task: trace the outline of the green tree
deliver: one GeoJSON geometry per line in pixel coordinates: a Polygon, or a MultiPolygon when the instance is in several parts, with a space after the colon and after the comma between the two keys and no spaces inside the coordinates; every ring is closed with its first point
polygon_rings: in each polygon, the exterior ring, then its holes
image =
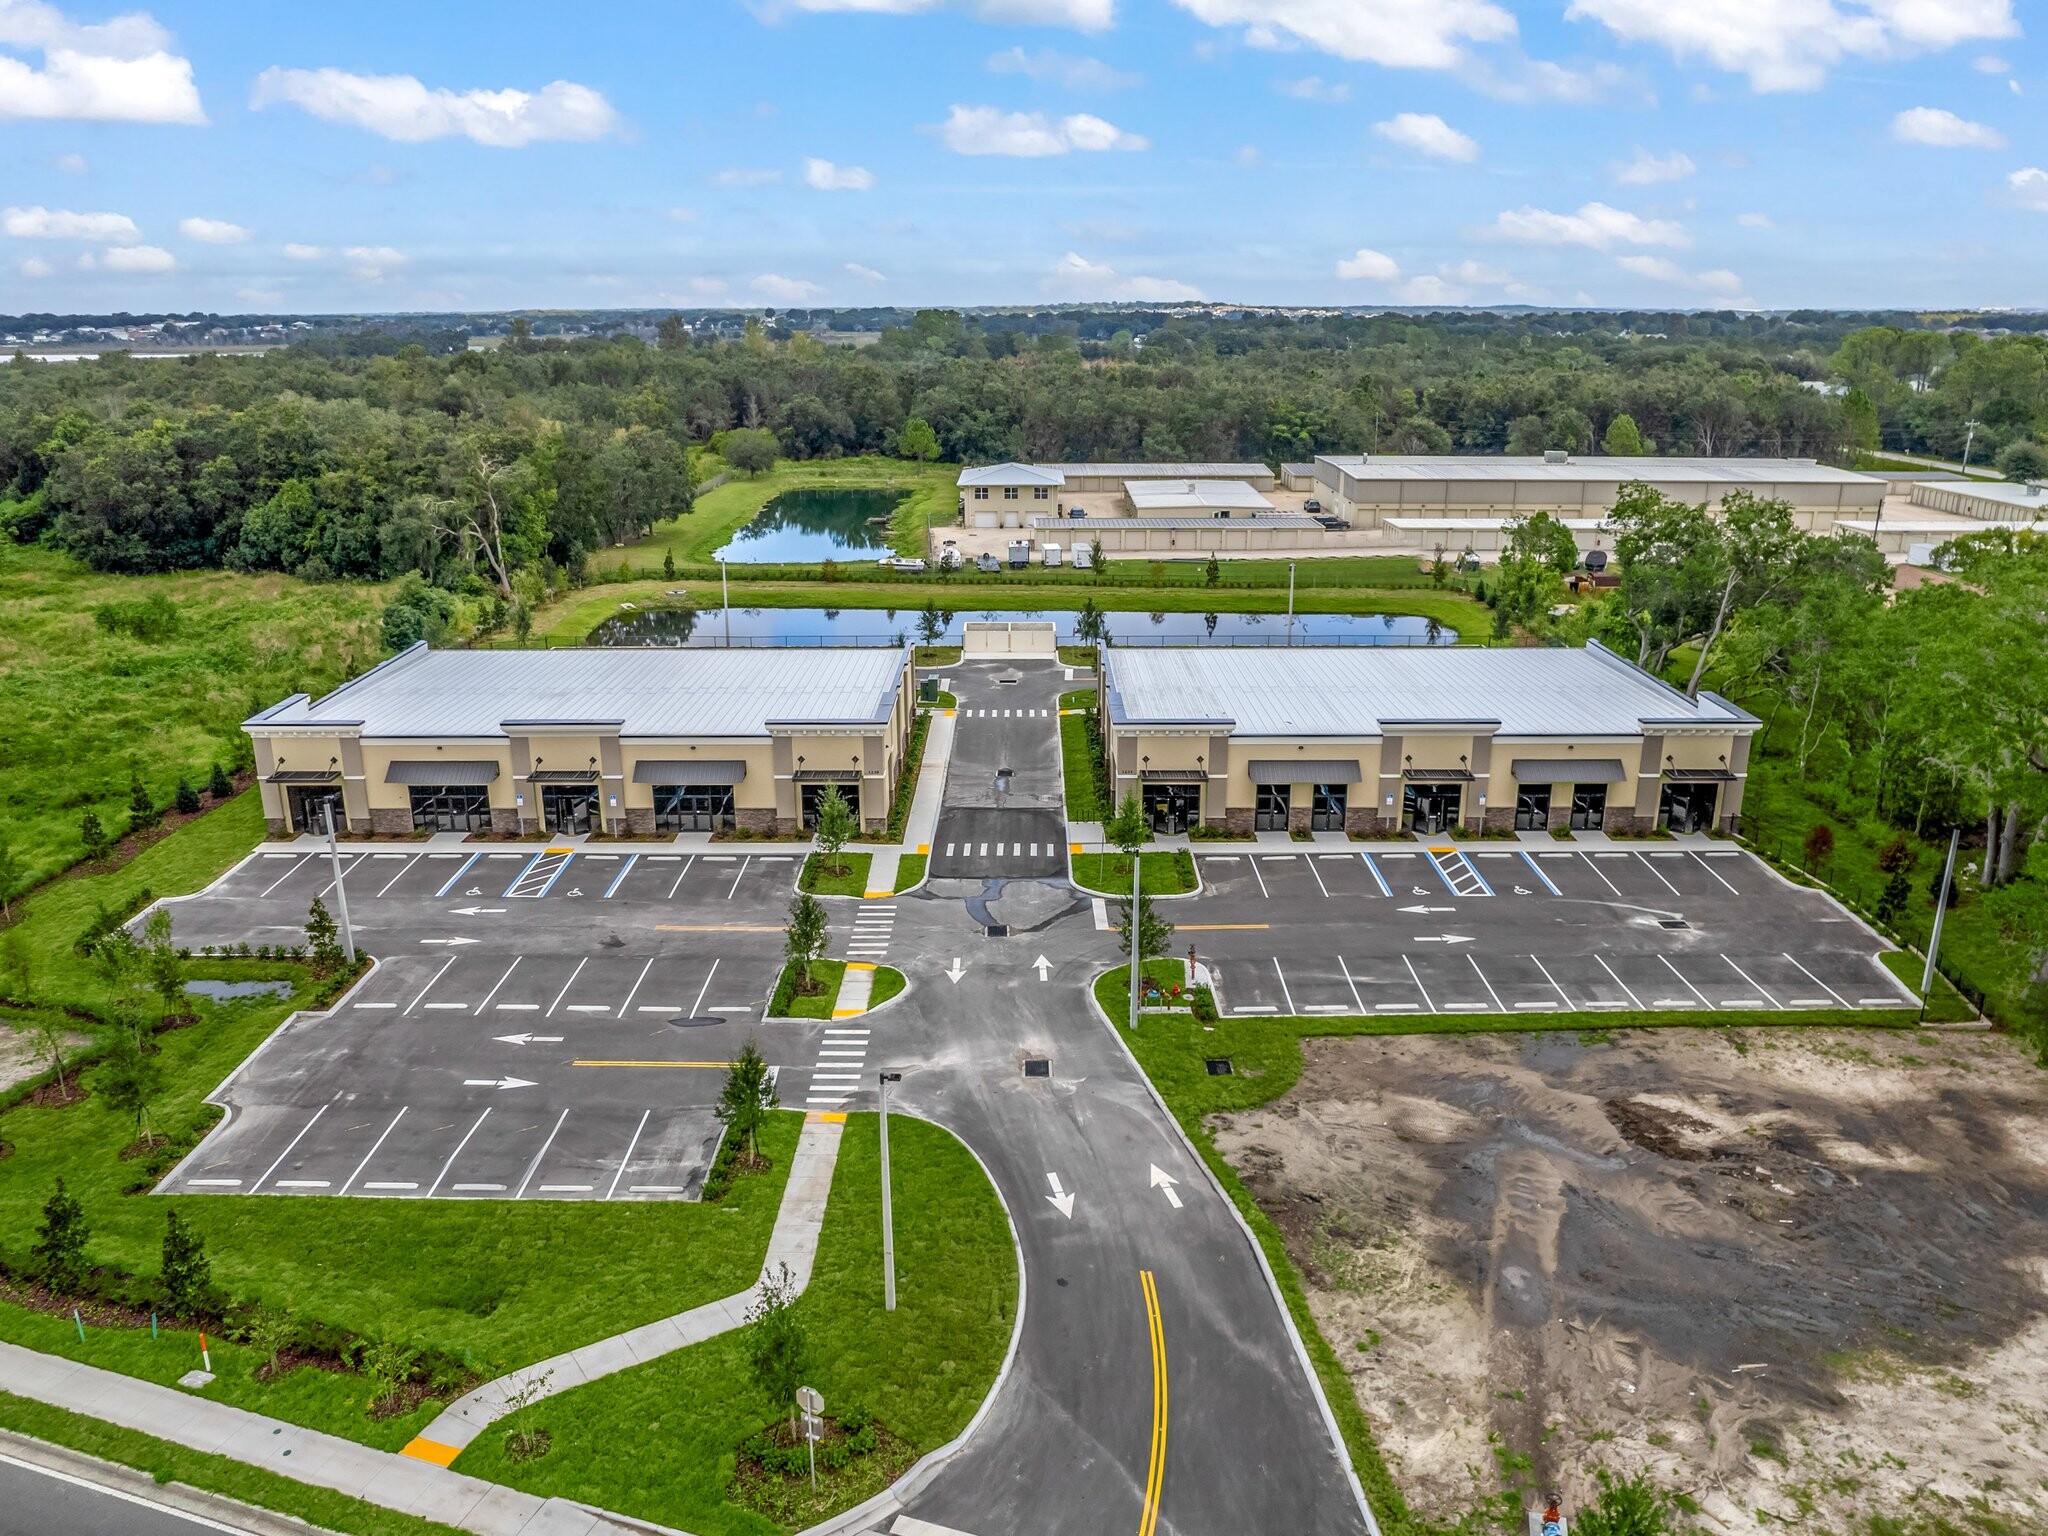
{"type": "Polygon", "coordinates": [[[902,458],[926,462],[936,461],[941,455],[941,445],[936,433],[928,422],[919,417],[912,417],[906,421],[898,436],[897,451],[902,458]]]}
{"type": "Polygon", "coordinates": [[[142,963],[151,989],[157,994],[163,1018],[183,1013],[187,995],[185,991],[186,971],[185,962],[173,940],[170,912],[159,908],[151,913],[144,926],[144,936],[140,946],[142,963]]]}
{"type": "Polygon", "coordinates": [[[730,431],[723,435],[721,454],[734,470],[751,476],[772,469],[779,453],[779,445],[773,433],[763,429],[744,428],[730,431]]]}
{"type": "Polygon", "coordinates": [[[729,1134],[744,1139],[750,1164],[758,1160],[757,1132],[780,1103],[771,1073],[754,1040],[748,1039],[730,1066],[714,1112],[729,1134]]]}
{"type": "Polygon", "coordinates": [[[61,1294],[75,1294],[83,1287],[90,1271],[84,1250],[90,1234],[80,1203],[67,1192],[63,1178],[57,1178],[54,1191],[42,1208],[42,1218],[31,1254],[34,1274],[50,1289],[61,1294]]]}
{"type": "Polygon", "coordinates": [[[259,1306],[238,1331],[239,1340],[261,1357],[262,1362],[252,1374],[258,1380],[273,1379],[281,1374],[284,1354],[297,1342],[299,1335],[298,1323],[288,1308],[259,1306]]]}
{"type": "Polygon", "coordinates": [[[1204,574],[1206,587],[1214,588],[1220,583],[1220,564],[1216,555],[1211,553],[1206,561],[1204,574]]]}
{"type": "Polygon", "coordinates": [[[1098,582],[1107,575],[1108,564],[1101,539],[1097,537],[1092,539],[1089,547],[1090,551],[1091,567],[1098,582]]]}
{"type": "Polygon", "coordinates": [[[663,566],[663,575],[665,580],[672,581],[676,579],[676,566],[672,549],[664,551],[663,566]]]}
{"type": "MultiPolygon", "coordinates": [[[[1139,931],[1138,940],[1141,959],[1160,957],[1168,953],[1173,939],[1174,927],[1156,912],[1152,897],[1141,890],[1137,900],[1139,931]]],[[[1115,927],[1121,942],[1121,953],[1129,955],[1131,943],[1131,903],[1128,898],[1113,907],[1115,927]]]]}
{"type": "Polygon", "coordinates": [[[1138,793],[1134,790],[1128,792],[1112,814],[1103,823],[1104,837],[1127,857],[1136,859],[1145,843],[1151,839],[1150,821],[1138,793]]]}
{"type": "Polygon", "coordinates": [[[859,830],[857,815],[836,785],[830,785],[817,799],[814,835],[821,861],[833,874],[843,876],[847,871],[841,855],[845,845],[859,830]]]}
{"type": "Polygon", "coordinates": [[[928,647],[936,645],[945,630],[945,621],[933,599],[929,599],[918,617],[917,628],[921,644],[928,647]]]}
{"type": "Polygon", "coordinates": [[[98,1095],[115,1111],[133,1116],[136,1140],[154,1143],[155,1138],[148,1128],[149,1108],[162,1093],[163,1073],[157,1057],[146,1052],[131,1038],[123,1036],[108,1058],[98,1077],[98,1095]]]}
{"type": "Polygon", "coordinates": [[[512,614],[512,623],[516,639],[521,646],[526,645],[530,639],[533,628],[533,616],[531,606],[523,599],[514,599],[512,614]]]}
{"type": "Polygon", "coordinates": [[[373,1410],[392,1401],[417,1374],[420,1350],[397,1340],[382,1340],[360,1350],[358,1366],[373,1387],[368,1407],[373,1410]]]}
{"type": "Polygon", "coordinates": [[[176,1207],[170,1207],[166,1214],[166,1225],[161,1252],[159,1286],[167,1310],[175,1317],[194,1318],[202,1312],[210,1285],[210,1262],[206,1255],[202,1236],[181,1218],[176,1207]]]}
{"type": "Polygon", "coordinates": [[[218,804],[233,796],[234,788],[232,780],[220,763],[216,762],[213,766],[206,793],[218,804]]]}
{"type": "Polygon", "coordinates": [[[1106,618],[1089,596],[1076,618],[1074,634],[1078,643],[1093,645],[1100,645],[1108,636],[1108,627],[1106,618]]]}
{"type": "Polygon", "coordinates": [[[1996,456],[1996,466],[2007,478],[2017,481],[2038,481],[2048,477],[2048,445],[2031,439],[2022,439],[2009,444],[1996,456]]]}
{"type": "Polygon", "coordinates": [[[1573,532],[1560,520],[1548,512],[1539,512],[1514,519],[1508,526],[1502,557],[1504,563],[1510,560],[1530,560],[1545,564],[1561,576],[1576,568],[1580,556],[1573,532]]]}
{"type": "Polygon", "coordinates": [[[174,793],[173,802],[174,809],[181,814],[188,815],[196,814],[202,808],[199,792],[186,778],[180,777],[174,793]]]}
{"type": "Polygon", "coordinates": [[[1603,452],[1609,456],[1631,457],[1642,456],[1645,452],[1645,446],[1637,425],[1630,415],[1623,413],[1613,418],[1604,435],[1602,442],[1603,452]]]}
{"type": "Polygon", "coordinates": [[[131,774],[129,811],[131,832],[138,831],[154,825],[161,819],[161,809],[156,805],[150,792],[138,775],[131,774]]]}
{"type": "Polygon", "coordinates": [[[313,975],[321,979],[336,974],[345,962],[345,952],[340,942],[338,926],[321,898],[316,894],[310,906],[305,931],[313,975]]]}
{"type": "Polygon", "coordinates": [[[1852,388],[1841,398],[1846,442],[1851,449],[1864,452],[1876,451],[1881,445],[1880,423],[1877,409],[1868,396],[1859,388],[1852,388]]]}
{"type": "Polygon", "coordinates": [[[744,1343],[751,1379],[770,1401],[788,1411],[791,1430],[795,1434],[795,1394],[810,1369],[810,1345],[805,1325],[794,1307],[800,1291],[787,1263],[781,1263],[775,1275],[764,1275],[745,1319],[744,1343]]]}
{"type": "Polygon", "coordinates": [[[823,955],[828,940],[828,924],[823,906],[809,893],[799,892],[792,900],[785,929],[785,960],[800,967],[800,987],[806,994],[812,990],[811,964],[823,955]]]}

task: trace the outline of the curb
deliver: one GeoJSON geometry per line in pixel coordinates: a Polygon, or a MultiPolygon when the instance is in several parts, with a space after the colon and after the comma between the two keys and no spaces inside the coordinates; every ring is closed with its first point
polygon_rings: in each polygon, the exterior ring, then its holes
{"type": "Polygon", "coordinates": [[[313,1536],[324,1528],[177,1481],[159,1483],[152,1476],[132,1467],[0,1428],[0,1463],[31,1469],[76,1486],[83,1486],[121,1501],[174,1516],[218,1523],[218,1529],[249,1532],[253,1536],[313,1536]]]}

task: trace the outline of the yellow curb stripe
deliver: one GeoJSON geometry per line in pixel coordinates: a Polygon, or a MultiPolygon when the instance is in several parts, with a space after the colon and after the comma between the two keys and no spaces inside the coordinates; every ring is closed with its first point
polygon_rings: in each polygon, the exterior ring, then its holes
{"type": "Polygon", "coordinates": [[[846,1112],[811,1112],[806,1114],[806,1123],[824,1123],[843,1124],[847,1122],[848,1116],[846,1112]]]}
{"type": "Polygon", "coordinates": [[[849,961],[845,963],[844,970],[857,970],[873,972],[879,967],[873,962],[853,962],[849,961]]]}
{"type": "Polygon", "coordinates": [[[921,856],[929,855],[931,846],[929,843],[920,843],[917,847],[916,853],[921,856]]]}
{"type": "Polygon", "coordinates": [[[460,1453],[460,1448],[448,1446],[422,1437],[416,1437],[402,1448],[401,1454],[445,1468],[450,1466],[460,1453]]]}
{"type": "Polygon", "coordinates": [[[1085,849],[1085,845],[1079,842],[1070,844],[1070,854],[1079,855],[1083,853],[1085,849]]]}
{"type": "Polygon", "coordinates": [[[852,1008],[842,1009],[834,1008],[832,1015],[834,1020],[864,1015],[867,1010],[863,1008],[852,1008]]]}
{"type": "Polygon", "coordinates": [[[864,891],[864,899],[873,899],[887,897],[894,895],[894,890],[872,889],[864,891]]]}

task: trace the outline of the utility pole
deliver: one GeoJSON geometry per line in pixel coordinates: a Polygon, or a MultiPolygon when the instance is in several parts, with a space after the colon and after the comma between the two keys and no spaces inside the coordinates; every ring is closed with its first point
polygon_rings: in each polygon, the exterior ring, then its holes
{"type": "Polygon", "coordinates": [[[1966,443],[1961,462],[1963,472],[1967,472],[1969,458],[1974,439],[1974,432],[1981,423],[1974,419],[1970,419],[1966,424],[1968,431],[1966,435],[1966,443]]]}
{"type": "Polygon", "coordinates": [[[1921,985],[1921,1015],[1924,1020],[1928,998],[1934,985],[1938,952],[1946,910],[1948,905],[1955,862],[1959,845],[1960,825],[1952,829],[1951,840],[1939,888],[1935,915],[1921,985]]]}
{"type": "Polygon", "coordinates": [[[901,1081],[901,1072],[882,1072],[878,1074],[880,1087],[880,1133],[885,1310],[892,1312],[896,1309],[896,1280],[894,1268],[893,1225],[887,1098],[889,1083],[901,1081]]]}
{"type": "Polygon", "coordinates": [[[1133,854],[1133,882],[1130,912],[1131,942],[1130,972],[1131,976],[1130,1003],[1130,1028],[1135,1031],[1139,1022],[1141,975],[1140,951],[1141,911],[1140,907],[1142,851],[1133,854]]]}
{"type": "Polygon", "coordinates": [[[335,826],[334,797],[330,796],[324,802],[326,817],[326,834],[337,904],[337,912],[347,963],[352,967],[357,959],[339,857],[335,826]]]}
{"type": "Polygon", "coordinates": [[[724,630],[724,646],[729,649],[731,645],[729,588],[727,570],[727,562],[722,554],[718,557],[721,571],[721,602],[724,630]]]}

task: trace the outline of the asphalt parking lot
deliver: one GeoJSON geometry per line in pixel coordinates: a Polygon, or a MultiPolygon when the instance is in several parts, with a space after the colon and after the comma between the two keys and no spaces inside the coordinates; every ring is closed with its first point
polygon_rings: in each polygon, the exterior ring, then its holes
{"type": "MultiPolygon", "coordinates": [[[[765,1025],[799,856],[788,852],[697,853],[623,847],[370,847],[340,855],[355,934],[379,964],[327,1014],[303,1016],[247,1061],[217,1096],[228,1117],[162,1184],[170,1192],[407,1198],[660,1200],[696,1197],[720,1131],[712,1109],[729,1061],[751,1037],[772,1065],[785,1106],[837,1110],[865,1103],[871,1022],[865,1018],[765,1025]]],[[[298,942],[314,896],[335,905],[327,853],[261,851],[197,897],[169,905],[181,945],[298,942]]],[[[894,940],[895,902],[830,902],[832,955],[886,964],[894,940]]]]}
{"type": "Polygon", "coordinates": [[[1694,1010],[1725,1011],[1912,1007],[1918,1004],[1876,960],[1882,942],[1822,893],[1793,887],[1743,850],[1719,845],[1569,848],[1479,843],[1444,845],[1387,843],[1350,851],[1311,843],[1289,852],[1246,849],[1196,855],[1204,889],[1200,897],[1168,904],[1165,914],[1216,973],[1219,1007],[1230,1014],[1316,1015],[1694,1010]]]}

